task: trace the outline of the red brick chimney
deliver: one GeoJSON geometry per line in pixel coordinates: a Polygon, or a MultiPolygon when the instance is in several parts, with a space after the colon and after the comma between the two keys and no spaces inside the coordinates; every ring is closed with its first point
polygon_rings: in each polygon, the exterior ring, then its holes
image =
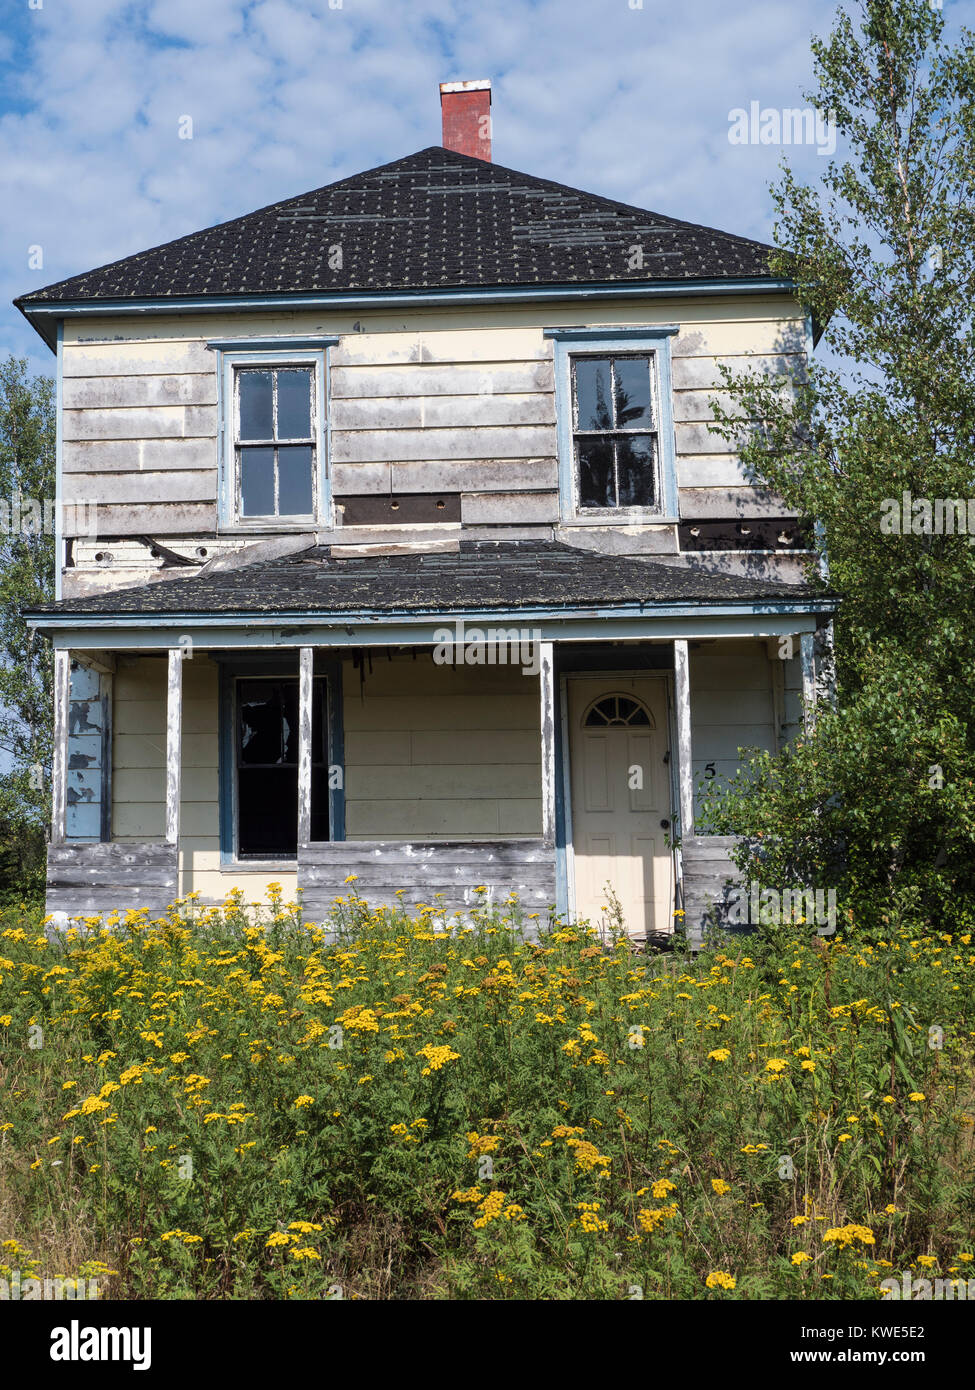
{"type": "Polygon", "coordinates": [[[491,162],[491,80],[440,83],[442,114],[442,146],[452,151],[491,162]]]}

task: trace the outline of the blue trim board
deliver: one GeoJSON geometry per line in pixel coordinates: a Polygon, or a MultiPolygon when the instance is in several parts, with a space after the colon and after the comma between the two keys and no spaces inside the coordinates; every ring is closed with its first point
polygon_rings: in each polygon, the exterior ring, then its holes
{"type": "Polygon", "coordinates": [[[454,305],[545,302],[577,300],[686,297],[758,294],[795,293],[796,283],[786,278],[750,277],[734,280],[718,279],[633,282],[599,282],[590,284],[517,287],[490,287],[435,290],[365,291],[357,290],[334,293],[229,295],[115,299],[88,301],[47,301],[16,305],[50,346],[54,344],[43,326],[46,319],[66,315],[74,316],[172,314],[187,311],[214,312],[274,309],[288,312],[298,309],[346,309],[367,310],[371,308],[448,307],[454,305]]]}
{"type": "Polygon", "coordinates": [[[620,327],[576,327],[543,329],[543,335],[554,341],[554,363],[556,398],[560,519],[566,523],[597,520],[602,525],[664,524],[678,521],[679,512],[670,351],[670,338],[680,331],[676,323],[620,327]],[[579,512],[576,505],[571,360],[582,353],[611,354],[622,347],[626,351],[643,351],[654,358],[656,384],[656,424],[660,489],[660,510],[637,508],[579,512]]]}

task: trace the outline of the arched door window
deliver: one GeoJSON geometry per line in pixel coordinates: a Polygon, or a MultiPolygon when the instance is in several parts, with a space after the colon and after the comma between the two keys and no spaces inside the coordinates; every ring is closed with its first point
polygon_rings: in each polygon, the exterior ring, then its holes
{"type": "Polygon", "coordinates": [[[654,722],[649,710],[642,702],[631,696],[622,694],[611,694],[599,698],[590,705],[583,719],[583,726],[587,728],[635,727],[654,728],[654,722]]]}

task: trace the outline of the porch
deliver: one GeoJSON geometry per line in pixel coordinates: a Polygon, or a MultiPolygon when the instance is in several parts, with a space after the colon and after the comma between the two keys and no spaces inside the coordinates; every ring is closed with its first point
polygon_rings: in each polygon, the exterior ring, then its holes
{"type": "MultiPolygon", "coordinates": [[[[810,717],[816,692],[816,632],[827,609],[793,586],[757,596],[724,593],[721,601],[624,601],[598,611],[574,601],[488,606],[376,614],[303,612],[216,612],[201,576],[137,591],[139,607],[121,595],[65,604],[36,624],[51,628],[55,644],[55,748],[47,910],[77,916],[141,906],[156,916],[178,895],[218,904],[233,887],[255,902],[277,881],[288,899],[300,890],[307,918],[322,919],[355,874],[355,891],[373,904],[433,902],[463,912],[481,887],[497,902],[516,892],[525,912],[611,921],[615,898],[634,937],[672,930],[675,911],[684,908],[694,941],[731,871],[727,843],[695,834],[695,784],[733,773],[739,745],[777,748],[810,717]]],[[[625,564],[645,585],[655,567],[631,560],[625,564]]],[[[666,586],[701,585],[667,570],[666,586]]],[[[578,568],[603,561],[585,554],[578,568]]]]}

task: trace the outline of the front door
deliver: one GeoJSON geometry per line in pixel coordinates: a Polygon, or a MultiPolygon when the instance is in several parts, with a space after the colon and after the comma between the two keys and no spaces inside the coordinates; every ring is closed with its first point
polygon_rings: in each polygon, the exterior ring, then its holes
{"type": "Polygon", "coordinates": [[[669,748],[666,691],[663,676],[641,675],[629,677],[570,678],[567,683],[571,788],[571,806],[576,916],[602,928],[610,925],[612,904],[607,885],[620,903],[626,931],[635,936],[672,929],[673,860],[666,840],[671,827],[671,793],[667,753],[669,748]]]}

